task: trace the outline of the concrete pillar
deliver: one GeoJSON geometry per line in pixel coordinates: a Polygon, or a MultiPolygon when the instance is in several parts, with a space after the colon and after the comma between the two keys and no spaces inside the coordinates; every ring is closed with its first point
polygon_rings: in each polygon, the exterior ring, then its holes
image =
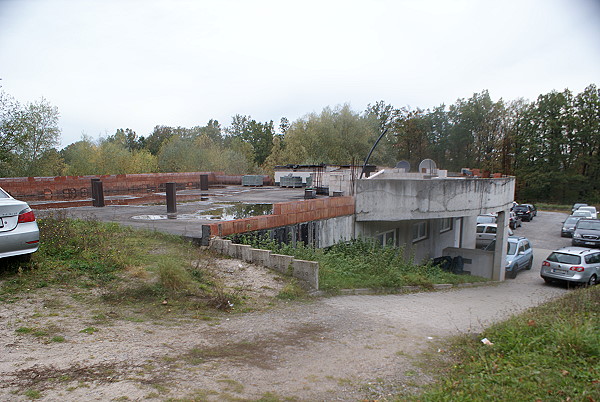
{"type": "Polygon", "coordinates": [[[508,233],[509,215],[507,211],[498,212],[497,221],[496,244],[494,254],[494,258],[492,274],[492,280],[499,281],[503,281],[505,278],[505,263],[507,248],[506,246],[507,242],[508,233]]]}

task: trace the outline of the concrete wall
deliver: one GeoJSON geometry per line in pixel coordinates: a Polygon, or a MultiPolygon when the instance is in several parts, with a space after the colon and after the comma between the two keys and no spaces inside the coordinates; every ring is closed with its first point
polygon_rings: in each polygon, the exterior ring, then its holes
{"type": "Polygon", "coordinates": [[[339,242],[348,241],[354,238],[354,218],[353,214],[348,216],[344,216],[321,220],[315,222],[317,226],[316,231],[316,240],[315,247],[320,248],[324,248],[329,247],[339,242]]]}
{"type": "Polygon", "coordinates": [[[494,253],[491,251],[486,251],[478,249],[470,249],[449,247],[443,250],[443,255],[453,257],[459,256],[463,257],[465,271],[469,271],[473,275],[480,276],[489,279],[493,279],[493,271],[494,253]]]}
{"type": "Polygon", "coordinates": [[[214,251],[235,258],[243,260],[247,262],[264,266],[286,275],[289,275],[300,280],[300,284],[307,289],[319,289],[319,266],[318,262],[301,260],[295,259],[291,256],[275,254],[268,250],[256,249],[246,245],[232,243],[231,241],[213,237],[210,241],[209,248],[214,251]]]}
{"type": "Polygon", "coordinates": [[[406,178],[400,179],[388,178],[383,174],[370,179],[358,180],[356,184],[356,222],[375,221],[396,221],[450,217],[473,216],[483,213],[490,213],[509,209],[514,198],[514,189],[515,183],[513,177],[489,179],[455,178],[442,179],[438,178],[424,179],[406,178]]]}

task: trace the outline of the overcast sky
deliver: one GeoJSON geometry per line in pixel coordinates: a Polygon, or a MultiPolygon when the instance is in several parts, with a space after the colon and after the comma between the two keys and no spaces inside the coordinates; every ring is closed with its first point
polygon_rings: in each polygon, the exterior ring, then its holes
{"type": "Polygon", "coordinates": [[[61,112],[62,146],[81,139],[83,133],[95,138],[113,134],[119,128],[129,128],[146,137],[156,125],[192,127],[216,119],[226,127],[234,114],[250,115],[258,121],[278,121],[285,116],[291,121],[311,112],[319,112],[325,107],[348,103],[358,112],[380,99],[399,108],[404,106],[427,108],[469,97],[487,88],[494,100],[534,99],[540,94],[568,88],[577,93],[593,82],[600,86],[600,0],[395,0],[344,1],[229,0],[213,1],[197,0],[0,0],[0,84],[3,90],[23,103],[45,98],[61,112]]]}

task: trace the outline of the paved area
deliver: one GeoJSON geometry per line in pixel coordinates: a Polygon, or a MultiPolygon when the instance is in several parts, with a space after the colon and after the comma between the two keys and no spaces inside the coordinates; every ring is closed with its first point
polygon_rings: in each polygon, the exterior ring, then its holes
{"type": "MultiPolygon", "coordinates": [[[[42,216],[59,211],[73,217],[82,218],[95,218],[102,221],[115,222],[138,228],[142,228],[161,231],[173,234],[191,237],[201,237],[201,228],[203,224],[214,223],[218,217],[224,214],[237,214],[241,218],[243,214],[264,212],[269,204],[304,199],[304,188],[223,186],[219,187],[211,187],[208,191],[192,190],[184,190],[176,192],[178,196],[187,197],[197,195],[197,201],[177,202],[177,213],[171,217],[167,216],[166,193],[164,202],[156,204],[110,205],[100,208],[90,206],[43,210],[36,211],[37,215],[42,216]]],[[[35,211],[35,203],[30,204],[35,211]]]]}

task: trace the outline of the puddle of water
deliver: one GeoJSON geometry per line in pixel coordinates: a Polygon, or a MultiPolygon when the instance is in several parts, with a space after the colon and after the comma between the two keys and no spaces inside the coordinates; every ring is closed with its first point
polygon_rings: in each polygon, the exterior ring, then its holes
{"type": "Polygon", "coordinates": [[[161,215],[141,215],[133,216],[132,219],[139,220],[164,220],[168,219],[197,220],[216,220],[225,221],[246,218],[254,216],[267,215],[272,214],[273,210],[273,204],[255,204],[233,203],[227,203],[228,206],[216,208],[204,211],[198,211],[194,214],[176,214],[175,216],[161,215]]]}
{"type": "Polygon", "coordinates": [[[233,203],[229,206],[220,208],[216,208],[206,211],[199,211],[199,219],[226,220],[232,220],[246,218],[254,216],[268,215],[273,213],[273,204],[253,204],[233,203]]]}

